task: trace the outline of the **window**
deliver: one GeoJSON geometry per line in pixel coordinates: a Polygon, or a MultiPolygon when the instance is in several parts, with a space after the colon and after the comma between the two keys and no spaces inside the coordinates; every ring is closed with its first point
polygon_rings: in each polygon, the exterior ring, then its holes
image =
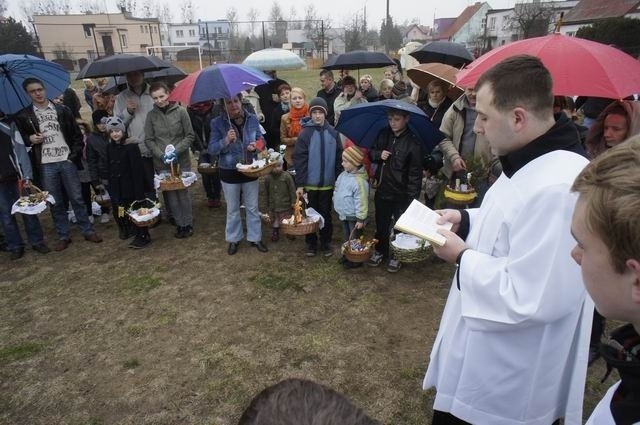
{"type": "Polygon", "coordinates": [[[183,35],[183,30],[176,30],[176,37],[181,38],[185,35],[183,35]]]}
{"type": "Polygon", "coordinates": [[[189,31],[189,35],[190,37],[194,37],[196,34],[195,35],[195,31],[194,29],[190,29],[189,31]]]}
{"type": "Polygon", "coordinates": [[[127,48],[127,38],[126,34],[120,34],[121,42],[123,48],[127,48]]]}
{"type": "Polygon", "coordinates": [[[144,26],[142,25],[140,25],[140,32],[143,33],[144,31],[144,26]]]}
{"type": "Polygon", "coordinates": [[[491,30],[495,30],[496,22],[496,17],[491,17],[489,21],[489,29],[491,30]]]}
{"type": "Polygon", "coordinates": [[[83,24],[83,29],[85,38],[88,38],[92,36],[92,30],[91,32],[92,24],[83,24]]]}
{"type": "Polygon", "coordinates": [[[69,56],[67,51],[65,50],[54,50],[52,53],[55,55],[56,59],[69,59],[69,56]]]}
{"type": "Polygon", "coordinates": [[[147,26],[143,26],[144,32],[144,33],[148,33],[148,27],[147,26]]]}

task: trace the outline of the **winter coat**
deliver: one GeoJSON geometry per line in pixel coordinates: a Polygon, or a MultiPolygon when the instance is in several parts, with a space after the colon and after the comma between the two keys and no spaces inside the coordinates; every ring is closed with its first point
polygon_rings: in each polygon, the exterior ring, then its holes
{"type": "MultiPolygon", "coordinates": [[[[444,155],[444,166],[443,170],[447,178],[451,178],[453,171],[452,165],[455,160],[462,157],[459,152],[461,139],[464,131],[466,110],[465,103],[466,96],[462,95],[458,100],[454,101],[451,107],[445,113],[439,130],[446,136],[439,145],[444,155]]],[[[476,138],[474,152],[474,158],[478,158],[483,161],[487,168],[496,160],[495,156],[491,153],[489,144],[484,135],[476,134],[476,138]]]]}
{"type": "Polygon", "coordinates": [[[333,109],[334,109],[335,123],[337,124],[339,120],[340,115],[343,110],[355,105],[366,103],[368,103],[367,98],[363,96],[359,98],[355,98],[355,96],[348,100],[346,93],[343,92],[335,98],[333,109]]]}
{"type": "Polygon", "coordinates": [[[210,136],[211,132],[210,125],[213,115],[212,111],[205,112],[204,114],[198,112],[191,108],[187,108],[194,134],[194,140],[193,147],[196,151],[203,152],[207,151],[210,136]]]}
{"type": "Polygon", "coordinates": [[[236,164],[248,162],[249,157],[253,157],[253,153],[246,151],[250,143],[255,143],[258,150],[264,149],[264,142],[260,129],[260,125],[256,116],[245,111],[245,118],[242,130],[242,140],[236,139],[236,142],[225,145],[225,138],[231,126],[229,119],[225,113],[212,120],[210,124],[211,132],[208,149],[211,155],[219,155],[219,167],[223,169],[236,170],[236,164]]]}
{"type": "Polygon", "coordinates": [[[342,145],[340,141],[338,132],[326,121],[322,127],[316,126],[309,117],[301,119],[302,130],[296,141],[293,160],[296,173],[295,179],[297,187],[303,187],[313,190],[325,190],[333,188],[337,177],[341,170],[342,145]]]}
{"type": "Polygon", "coordinates": [[[331,125],[335,125],[336,120],[335,119],[334,105],[335,99],[341,94],[341,90],[336,84],[333,89],[329,92],[327,92],[323,89],[321,89],[317,92],[316,96],[322,98],[326,101],[328,108],[327,107],[326,121],[331,125]]]}
{"type": "MultiPolygon", "coordinates": [[[[60,125],[60,129],[65,141],[69,148],[69,154],[67,159],[72,162],[80,169],[82,169],[81,159],[81,155],[83,147],[83,136],[71,111],[67,106],[51,103],[56,110],[58,122],[60,125]]],[[[32,145],[29,140],[29,136],[40,132],[38,122],[33,105],[29,105],[18,112],[16,118],[16,122],[26,146],[32,148],[34,164],[37,168],[41,165],[42,151],[42,144],[32,145]]]]}
{"type": "Polygon", "coordinates": [[[107,149],[109,142],[109,140],[105,134],[98,132],[93,132],[87,136],[87,159],[89,171],[91,177],[91,181],[95,184],[99,184],[101,179],[108,179],[108,170],[107,149]]]}
{"type": "Polygon", "coordinates": [[[162,110],[156,106],[147,114],[144,133],[146,138],[145,143],[147,147],[152,154],[154,162],[154,166],[156,170],[169,170],[170,166],[164,163],[161,159],[165,152],[165,148],[170,144],[174,145],[180,166],[184,170],[191,169],[190,148],[194,140],[194,134],[188,114],[185,108],[175,103],[171,102],[165,111],[162,110]]]}
{"type": "Polygon", "coordinates": [[[298,135],[291,137],[291,127],[292,119],[291,121],[290,111],[281,117],[280,130],[280,140],[282,144],[286,145],[285,156],[285,160],[289,166],[293,166],[293,155],[295,148],[295,144],[297,140],[298,135]]]}
{"type": "Polygon", "coordinates": [[[110,141],[107,148],[108,191],[111,196],[120,205],[124,206],[133,201],[137,200],[141,200],[145,198],[144,177],[144,168],[141,155],[136,143],[125,144],[121,144],[110,141]]]}
{"type": "Polygon", "coordinates": [[[615,368],[622,379],[609,389],[605,396],[596,407],[586,425],[640,424],[640,359],[637,355],[640,351],[640,336],[631,324],[627,324],[612,331],[610,343],[600,345],[600,351],[607,364],[607,376],[615,368]],[[635,352],[636,356],[632,358],[622,352],[621,347],[628,353],[635,352]]]}
{"type": "Polygon", "coordinates": [[[139,149],[143,157],[151,157],[152,155],[146,144],[145,130],[147,114],[154,108],[154,103],[148,90],[149,86],[145,82],[145,86],[141,94],[139,95],[129,88],[126,89],[117,95],[115,99],[115,103],[113,109],[113,115],[121,118],[126,126],[128,136],[132,137],[139,141],[139,149]],[[135,99],[137,103],[137,107],[133,115],[128,112],[127,107],[127,103],[129,99],[135,99]]]}
{"type": "Polygon", "coordinates": [[[377,164],[377,174],[378,186],[376,195],[388,200],[397,199],[405,201],[419,198],[421,189],[422,177],[422,163],[424,155],[423,145],[407,127],[400,135],[395,136],[390,127],[386,127],[378,135],[369,153],[371,161],[377,164]],[[386,161],[382,160],[381,155],[384,149],[392,153],[386,161]]]}
{"type": "Polygon", "coordinates": [[[376,88],[372,86],[366,92],[362,91],[363,96],[367,99],[368,102],[374,102],[379,100],[379,94],[376,88]]]}
{"type": "Polygon", "coordinates": [[[341,221],[350,220],[356,220],[360,222],[364,222],[368,215],[369,187],[367,174],[363,166],[351,173],[344,170],[337,179],[333,196],[334,209],[338,215],[341,221]]]}
{"type": "Polygon", "coordinates": [[[275,212],[289,211],[296,200],[296,188],[292,176],[287,172],[283,171],[279,173],[270,173],[266,178],[264,184],[269,210],[275,212]]]}

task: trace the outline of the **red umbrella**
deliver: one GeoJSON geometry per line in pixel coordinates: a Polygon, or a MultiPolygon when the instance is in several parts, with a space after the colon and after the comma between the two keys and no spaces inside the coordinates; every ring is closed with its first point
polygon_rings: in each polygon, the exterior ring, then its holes
{"type": "Polygon", "coordinates": [[[198,77],[202,70],[198,70],[190,74],[185,78],[178,83],[176,85],[172,92],[170,93],[169,100],[174,101],[180,102],[182,105],[187,106],[191,104],[191,95],[193,91],[193,88],[198,77]]]}
{"type": "Polygon", "coordinates": [[[478,58],[457,74],[456,79],[459,86],[472,87],[484,72],[508,57],[523,54],[539,57],[552,75],[555,95],[573,96],[577,95],[620,99],[640,91],[640,62],[618,49],[596,42],[555,33],[547,36],[517,41],[495,49],[478,58]]]}

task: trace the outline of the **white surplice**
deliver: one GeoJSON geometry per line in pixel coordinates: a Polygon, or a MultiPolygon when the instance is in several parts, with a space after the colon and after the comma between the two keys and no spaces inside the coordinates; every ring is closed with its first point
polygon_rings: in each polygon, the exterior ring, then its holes
{"type": "Polygon", "coordinates": [[[565,151],[553,151],[531,161],[509,178],[503,173],[487,193],[480,208],[469,210],[470,230],[466,243],[471,249],[464,253],[459,272],[460,290],[454,278],[423,384],[424,389],[436,386],[437,392],[433,409],[452,413],[456,417],[477,425],[550,425],[557,417],[565,417],[565,425],[580,424],[593,305],[583,286],[579,268],[569,254],[575,243],[570,234],[570,223],[577,196],[569,192],[573,181],[588,161],[577,154],[565,151]]]}

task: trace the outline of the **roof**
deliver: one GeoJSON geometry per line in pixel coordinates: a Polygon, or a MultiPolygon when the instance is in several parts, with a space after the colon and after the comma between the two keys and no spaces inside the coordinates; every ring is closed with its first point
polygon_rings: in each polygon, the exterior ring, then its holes
{"type": "Polygon", "coordinates": [[[434,20],[434,31],[438,30],[437,31],[438,34],[443,34],[448,31],[448,30],[453,24],[456,20],[458,18],[438,18],[434,20]]]}
{"type": "Polygon", "coordinates": [[[414,28],[418,29],[419,31],[425,35],[429,35],[430,30],[428,26],[423,26],[415,24],[410,24],[404,32],[404,36],[406,37],[410,31],[414,28]]]}
{"type": "Polygon", "coordinates": [[[481,9],[484,3],[480,2],[476,2],[475,4],[467,7],[464,10],[456,19],[454,23],[445,31],[440,33],[437,38],[440,39],[449,39],[455,35],[477,12],[481,9]]]}
{"type": "Polygon", "coordinates": [[[577,5],[566,14],[563,20],[565,24],[569,23],[586,22],[615,17],[621,17],[636,10],[640,4],[639,0],[609,0],[605,1],[599,0],[581,0],[577,5]]]}

